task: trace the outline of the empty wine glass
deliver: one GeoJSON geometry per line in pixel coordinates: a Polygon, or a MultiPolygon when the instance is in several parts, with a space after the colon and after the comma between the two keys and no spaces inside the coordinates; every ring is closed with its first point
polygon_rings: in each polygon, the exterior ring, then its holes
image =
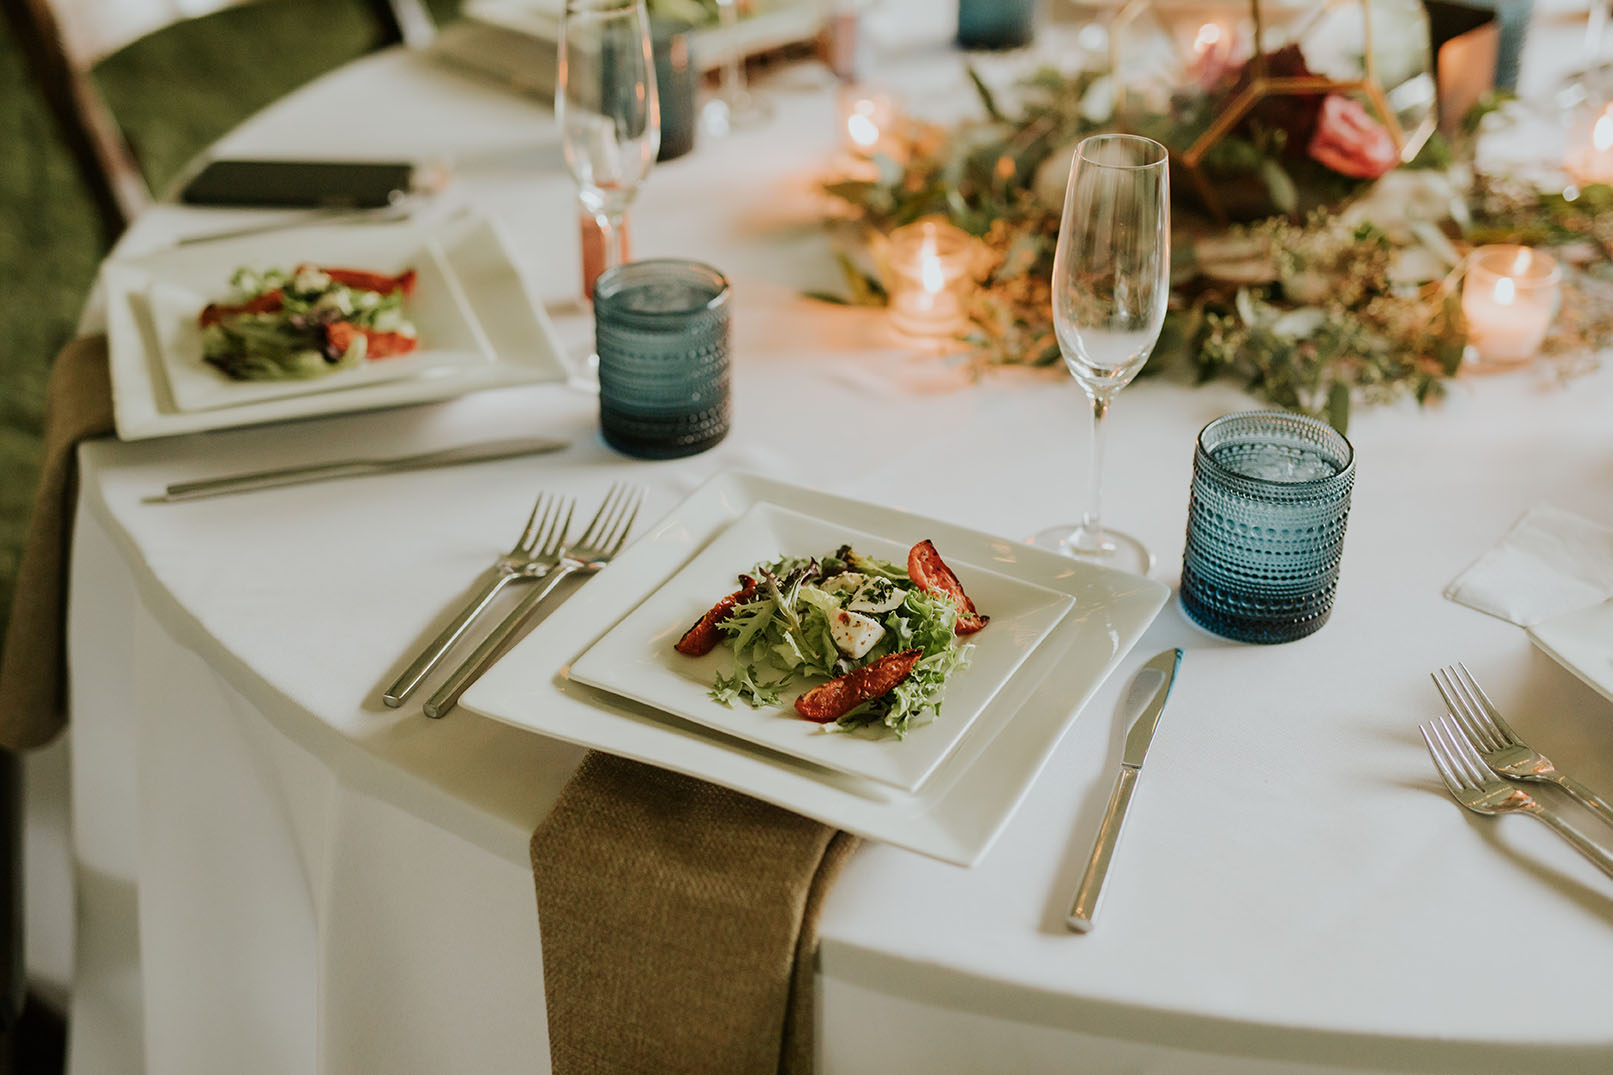
{"type": "Polygon", "coordinates": [[[1112,397],[1138,374],[1158,340],[1168,303],[1170,250],[1168,153],[1161,144],[1139,136],[1108,134],[1086,138],[1077,147],[1068,183],[1052,278],[1052,301],[1056,334],[1065,363],[1092,403],[1088,498],[1080,523],[1054,527],[1036,534],[1030,542],[1070,556],[1138,573],[1152,569],[1153,557],[1139,540],[1103,527],[1100,516],[1105,420],[1112,397]]]}
{"type": "Polygon", "coordinates": [[[702,128],[709,134],[720,137],[739,129],[756,126],[770,118],[771,110],[766,100],[748,89],[744,69],[744,52],[741,33],[738,29],[738,0],[716,0],[720,32],[727,52],[721,66],[718,95],[704,106],[701,116],[702,128]]]}
{"type": "Polygon", "coordinates": [[[626,213],[655,160],[659,151],[660,123],[651,38],[644,0],[566,0],[558,59],[556,109],[567,165],[578,185],[581,204],[594,219],[603,239],[604,252],[600,272],[612,268],[624,261],[622,224],[626,213]]]}

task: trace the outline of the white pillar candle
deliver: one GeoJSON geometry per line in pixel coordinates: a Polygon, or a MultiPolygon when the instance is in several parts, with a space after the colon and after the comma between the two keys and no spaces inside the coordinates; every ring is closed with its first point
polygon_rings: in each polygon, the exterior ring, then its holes
{"type": "Polygon", "coordinates": [[[1519,363],[1534,358],[1558,310],[1560,273],[1554,258],[1522,246],[1498,245],[1478,248],[1469,255],[1462,293],[1462,311],[1467,322],[1469,342],[1481,364],[1502,365],[1519,363]]]}

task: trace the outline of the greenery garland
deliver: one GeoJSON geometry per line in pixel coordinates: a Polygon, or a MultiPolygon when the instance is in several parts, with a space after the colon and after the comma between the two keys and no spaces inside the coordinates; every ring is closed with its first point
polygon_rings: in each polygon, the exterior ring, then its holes
{"type": "MultiPolygon", "coordinates": [[[[1232,227],[1215,227],[1188,203],[1173,212],[1173,294],[1165,328],[1145,373],[1184,368],[1199,381],[1230,376],[1270,404],[1323,417],[1343,431],[1353,400],[1377,402],[1410,395],[1420,403],[1439,396],[1461,368],[1467,337],[1458,297],[1463,246],[1502,241],[1561,248],[1566,258],[1565,307],[1547,349],[1586,355],[1613,335],[1613,305],[1607,281],[1613,256],[1612,187],[1589,187],[1571,201],[1476,176],[1466,161],[1476,132],[1496,101],[1473,113],[1458,140],[1433,139],[1415,162],[1374,183],[1357,183],[1284,152],[1283,131],[1247,127],[1218,146],[1207,162],[1219,183],[1284,212],[1232,227]],[[1384,188],[1383,204],[1373,205],[1374,186],[1384,188]]],[[[825,189],[849,209],[866,245],[903,224],[938,215],[980,239],[981,250],[964,338],[976,366],[1053,366],[1061,358],[1051,322],[1050,281],[1068,151],[1083,137],[1120,126],[1091,105],[1103,77],[1089,72],[1068,76],[1049,69],[1036,72],[1020,85],[1020,113],[1011,117],[971,69],[985,117],[951,130],[916,124],[901,134],[897,154],[876,157],[871,175],[833,179],[825,189]]],[[[1184,145],[1210,119],[1199,100],[1192,110],[1124,125],[1172,146],[1184,145]]],[[[851,297],[818,295],[831,301],[881,305],[886,297],[879,274],[842,255],[851,297]]]]}

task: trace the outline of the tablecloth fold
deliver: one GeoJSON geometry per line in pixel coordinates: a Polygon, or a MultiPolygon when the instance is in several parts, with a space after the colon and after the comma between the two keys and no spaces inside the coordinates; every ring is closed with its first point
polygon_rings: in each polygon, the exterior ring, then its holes
{"type": "Polygon", "coordinates": [[[814,972],[818,908],[858,838],[756,799],[678,774],[597,752],[588,755],[531,841],[553,1068],[557,1075],[784,1072],[797,1075],[812,1071],[814,1043],[814,972]]]}
{"type": "Polygon", "coordinates": [[[65,637],[67,581],[73,517],[77,501],[76,447],[82,441],[115,431],[106,337],[97,335],[72,340],[56,357],[50,377],[40,480],[21,555],[3,654],[0,658],[0,745],[15,751],[41,746],[55,737],[66,723],[65,637]]]}

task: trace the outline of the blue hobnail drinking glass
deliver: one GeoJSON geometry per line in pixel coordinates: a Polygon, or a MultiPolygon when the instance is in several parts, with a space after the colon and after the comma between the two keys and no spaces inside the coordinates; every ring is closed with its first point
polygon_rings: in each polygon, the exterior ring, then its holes
{"type": "Polygon", "coordinates": [[[1336,591],[1355,470],[1354,449],[1345,437],[1321,421],[1285,412],[1244,412],[1219,418],[1202,429],[1196,446],[1180,592],[1183,608],[1196,623],[1225,638],[1254,643],[1281,643],[1308,636],[1328,621],[1336,591]]]}
{"type": "Polygon", "coordinates": [[[642,458],[665,459],[697,454],[724,439],[730,424],[729,308],[730,284],[722,274],[708,266],[679,258],[629,262],[601,274],[595,286],[594,306],[601,426],[605,441],[621,452],[642,458]]]}

